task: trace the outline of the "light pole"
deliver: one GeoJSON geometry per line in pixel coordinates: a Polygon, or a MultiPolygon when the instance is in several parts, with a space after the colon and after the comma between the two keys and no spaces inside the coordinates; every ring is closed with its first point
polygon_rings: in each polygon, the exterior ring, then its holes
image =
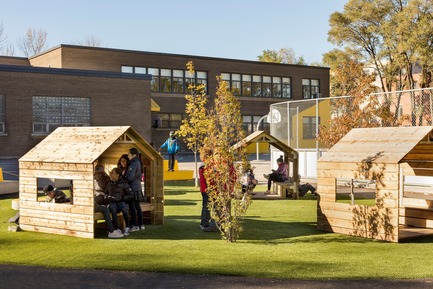
{"type": "MultiPolygon", "coordinates": [[[[269,116],[269,114],[262,116],[259,120],[257,124],[256,131],[258,131],[261,123],[263,120],[269,116]]],[[[259,144],[260,143],[256,142],[256,159],[258,162],[259,158],[259,144]]]]}

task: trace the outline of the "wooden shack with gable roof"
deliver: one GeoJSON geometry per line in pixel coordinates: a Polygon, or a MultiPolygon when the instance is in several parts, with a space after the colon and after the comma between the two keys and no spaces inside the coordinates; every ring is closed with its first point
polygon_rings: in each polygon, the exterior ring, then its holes
{"type": "Polygon", "coordinates": [[[398,242],[408,238],[429,235],[433,234],[433,127],[416,127],[363,128],[353,129],[318,160],[318,169],[317,190],[319,194],[318,207],[317,228],[321,230],[394,242],[398,242]],[[375,205],[365,205],[353,203],[338,202],[336,197],[342,180],[351,184],[352,189],[355,182],[374,183],[375,205]],[[414,183],[412,179],[424,179],[424,184],[414,183]]]}
{"type": "Polygon", "coordinates": [[[281,198],[286,198],[286,189],[293,196],[297,199],[298,198],[299,176],[299,155],[297,151],[287,145],[282,141],[275,137],[265,131],[255,131],[233,146],[234,149],[238,149],[244,146],[248,146],[255,143],[261,144],[262,143],[266,143],[272,146],[282,152],[283,156],[284,162],[288,167],[288,177],[292,180],[285,182],[273,182],[274,186],[274,190],[281,198]]]}
{"type": "Polygon", "coordinates": [[[89,238],[95,238],[95,220],[100,219],[99,213],[94,213],[94,167],[98,164],[102,164],[107,172],[117,165],[118,160],[122,154],[126,154],[131,147],[136,147],[141,153],[144,166],[144,191],[146,203],[142,203],[143,213],[146,223],[157,224],[163,224],[164,214],[163,169],[163,157],[130,126],[108,126],[106,127],[59,127],[23,156],[19,160],[19,191],[20,213],[20,228],[25,230],[89,238]],[[38,185],[41,179],[62,180],[71,184],[73,193],[71,202],[63,203],[48,203],[44,201],[45,197],[40,195],[42,188],[38,185]]]}

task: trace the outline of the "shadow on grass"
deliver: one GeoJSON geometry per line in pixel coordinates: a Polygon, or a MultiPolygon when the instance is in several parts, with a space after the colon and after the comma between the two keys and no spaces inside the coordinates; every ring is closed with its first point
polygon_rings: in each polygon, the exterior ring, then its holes
{"type": "Polygon", "coordinates": [[[415,243],[433,243],[433,236],[429,235],[431,236],[418,236],[420,237],[406,239],[400,242],[401,243],[408,243],[406,244],[415,243]]]}
{"type": "Polygon", "coordinates": [[[197,205],[197,202],[192,200],[175,200],[171,199],[167,200],[168,199],[164,200],[164,205],[167,206],[193,206],[197,205]]]}
{"type": "MultiPolygon", "coordinates": [[[[351,243],[366,243],[374,241],[368,239],[351,237],[349,236],[318,231],[315,222],[283,222],[252,219],[247,218],[243,221],[244,229],[238,242],[247,243],[262,243],[271,244],[294,243],[328,243],[332,242],[351,243]]],[[[166,216],[164,220],[164,225],[160,226],[148,226],[143,234],[132,234],[127,238],[140,239],[144,238],[149,239],[184,240],[193,239],[203,240],[210,239],[214,240],[221,239],[220,232],[204,232],[199,228],[200,220],[198,216],[166,216]]]]}
{"type": "Polygon", "coordinates": [[[8,194],[0,194],[0,200],[13,199],[19,198],[19,193],[12,193],[8,194]]]}

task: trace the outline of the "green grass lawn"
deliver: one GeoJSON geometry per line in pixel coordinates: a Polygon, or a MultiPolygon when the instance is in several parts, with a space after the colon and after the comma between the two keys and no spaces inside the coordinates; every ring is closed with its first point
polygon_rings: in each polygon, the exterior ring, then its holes
{"type": "MultiPolygon", "coordinates": [[[[200,222],[201,196],[197,189],[190,183],[166,183],[165,192],[165,224],[160,226],[147,225],[145,231],[136,232],[123,239],[112,240],[105,237],[94,239],[87,239],[30,232],[8,232],[8,219],[15,214],[11,207],[11,198],[0,197],[0,263],[20,264],[67,268],[100,269],[169,272],[199,274],[219,274],[302,279],[356,279],[379,278],[412,278],[433,277],[432,265],[433,255],[433,238],[418,239],[410,242],[397,244],[316,231],[316,201],[309,194],[299,200],[254,200],[244,222],[244,230],[238,243],[229,243],[221,239],[218,233],[202,232],[199,227],[200,222]]],[[[264,189],[259,186],[256,190],[264,189]]]]}

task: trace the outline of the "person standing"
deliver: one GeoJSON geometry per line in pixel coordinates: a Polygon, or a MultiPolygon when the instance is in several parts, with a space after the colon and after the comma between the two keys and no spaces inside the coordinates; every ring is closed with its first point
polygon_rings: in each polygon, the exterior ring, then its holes
{"type": "Polygon", "coordinates": [[[202,202],[201,219],[200,228],[205,232],[212,232],[217,231],[217,228],[215,223],[213,219],[211,219],[211,214],[208,206],[209,202],[209,196],[207,192],[207,185],[206,180],[204,175],[205,169],[205,165],[206,164],[202,163],[199,168],[200,187],[200,191],[202,196],[202,202]]]}
{"type": "Polygon", "coordinates": [[[129,150],[128,157],[130,161],[127,171],[124,177],[128,183],[134,193],[134,197],[128,203],[131,214],[131,233],[140,230],[146,230],[143,222],[143,217],[142,210],[140,204],[141,201],[144,201],[141,182],[142,176],[142,165],[139,156],[140,154],[137,148],[130,148],[129,150]]]}
{"type": "Polygon", "coordinates": [[[180,151],[180,147],[178,143],[178,139],[175,135],[174,131],[170,131],[169,138],[163,143],[159,149],[160,153],[161,152],[163,148],[167,148],[168,156],[169,156],[168,171],[174,171],[175,157],[176,154],[180,151]]]}

